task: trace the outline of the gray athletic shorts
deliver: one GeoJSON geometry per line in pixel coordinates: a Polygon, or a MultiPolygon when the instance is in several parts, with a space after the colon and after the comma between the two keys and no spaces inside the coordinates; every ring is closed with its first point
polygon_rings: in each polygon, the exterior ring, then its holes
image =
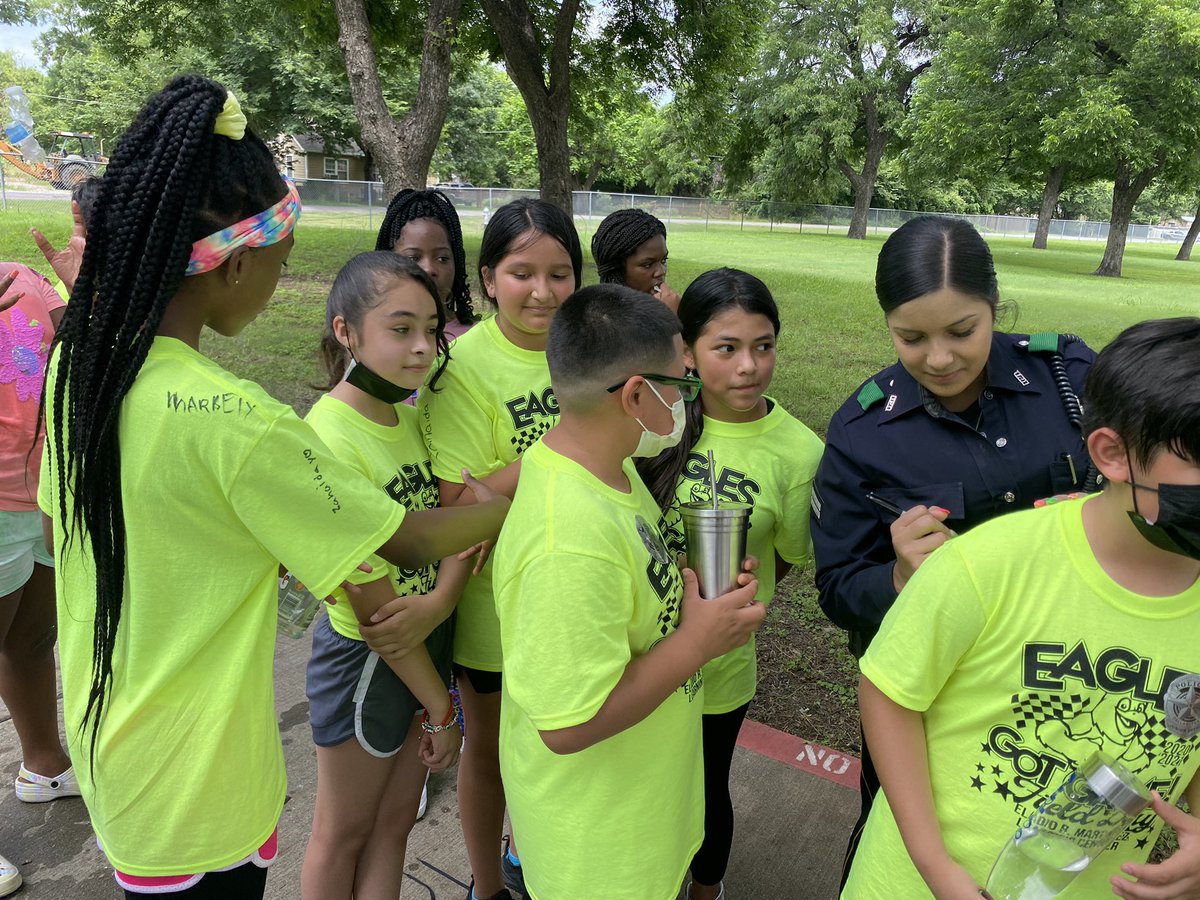
{"type": "MultiPolygon", "coordinates": [[[[310,705],[310,719],[314,741],[318,746],[333,747],[353,738],[372,756],[387,758],[398,752],[414,716],[423,707],[387,664],[362,641],[348,638],[336,632],[325,615],[320,615],[314,626],[312,655],[307,669],[306,692],[310,705]]],[[[444,683],[449,684],[451,647],[453,639],[453,620],[452,616],[431,634],[425,643],[444,683]]]]}

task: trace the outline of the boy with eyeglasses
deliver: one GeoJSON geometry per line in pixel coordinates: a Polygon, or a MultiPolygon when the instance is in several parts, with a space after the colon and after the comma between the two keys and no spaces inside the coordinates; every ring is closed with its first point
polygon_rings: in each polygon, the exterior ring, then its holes
{"type": "Polygon", "coordinates": [[[501,708],[501,766],[513,828],[520,837],[526,887],[534,900],[596,896],[634,900],[668,900],[675,896],[703,833],[703,794],[701,757],[702,665],[747,641],[764,617],[764,608],[752,600],[758,583],[743,573],[740,587],[713,601],[701,601],[693,572],[680,569],[663,535],[662,513],[634,469],[631,456],[653,456],[680,440],[684,403],[697,395],[699,380],[685,378],[678,319],[657,300],[621,285],[597,285],[579,291],[559,309],[550,330],[546,356],[562,419],[523,456],[521,478],[495,560],[496,603],[506,667],[501,708]]]}

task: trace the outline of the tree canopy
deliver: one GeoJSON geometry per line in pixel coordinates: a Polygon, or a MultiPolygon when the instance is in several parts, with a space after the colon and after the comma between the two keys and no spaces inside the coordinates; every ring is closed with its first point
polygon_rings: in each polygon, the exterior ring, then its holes
{"type": "Polygon", "coordinates": [[[899,136],[908,109],[916,78],[929,66],[929,10],[919,5],[885,0],[823,0],[801,4],[783,0],[778,4],[760,52],[757,73],[743,84],[734,109],[742,124],[731,150],[730,171],[736,182],[745,183],[751,175],[760,192],[782,199],[825,199],[843,177],[851,184],[855,210],[848,235],[862,238],[881,163],[899,136]]]}
{"type": "Polygon", "coordinates": [[[705,193],[743,199],[854,204],[849,236],[863,235],[870,205],[952,212],[1040,214],[1035,246],[1045,246],[1051,216],[1110,218],[1109,243],[1097,273],[1117,274],[1130,221],[1181,223],[1195,212],[1200,187],[1200,0],[747,0],[665,0],[651,4],[635,0],[339,0],[322,6],[296,0],[26,0],[4,4],[0,19],[43,23],[36,45],[44,71],[17,64],[12,54],[0,54],[0,79],[27,87],[39,130],[92,130],[109,146],[148,95],[181,69],[199,71],[229,84],[262,135],[310,132],[335,145],[357,140],[391,189],[435,179],[540,188],[544,197],[569,208],[572,189],[705,193]]]}

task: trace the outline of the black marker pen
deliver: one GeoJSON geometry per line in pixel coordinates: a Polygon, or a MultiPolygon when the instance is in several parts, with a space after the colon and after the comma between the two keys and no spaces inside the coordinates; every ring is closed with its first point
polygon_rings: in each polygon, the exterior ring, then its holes
{"type": "Polygon", "coordinates": [[[905,511],[896,505],[872,492],[866,493],[866,499],[888,512],[899,517],[903,515],[905,511]]]}

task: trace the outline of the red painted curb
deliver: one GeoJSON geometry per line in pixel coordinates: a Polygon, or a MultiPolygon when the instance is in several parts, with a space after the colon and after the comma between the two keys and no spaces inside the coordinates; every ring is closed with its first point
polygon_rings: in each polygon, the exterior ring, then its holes
{"type": "Polygon", "coordinates": [[[739,734],[738,745],[758,754],[771,758],[845,787],[857,790],[859,786],[861,765],[858,758],[802,739],[746,718],[739,734]]]}

